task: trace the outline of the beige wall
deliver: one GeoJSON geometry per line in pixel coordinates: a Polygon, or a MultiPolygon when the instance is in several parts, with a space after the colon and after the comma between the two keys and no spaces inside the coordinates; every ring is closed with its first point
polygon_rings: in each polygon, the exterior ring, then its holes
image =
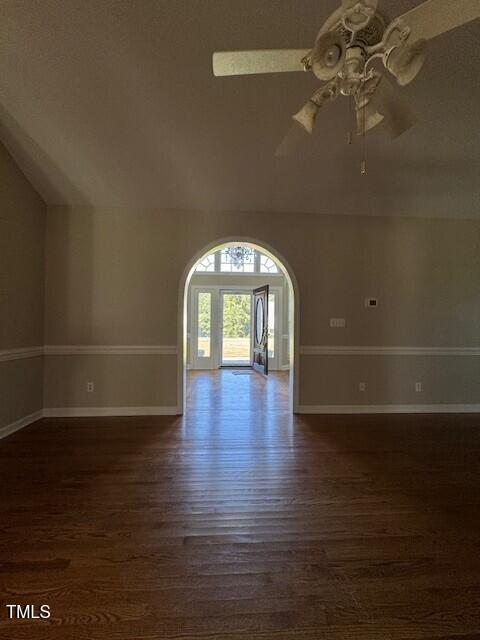
{"type": "Polygon", "coordinates": [[[4,147],[0,145],[0,363],[0,429],[42,409],[42,390],[43,380],[41,356],[15,359],[17,349],[42,346],[43,342],[44,274],[44,255],[46,208],[42,200],[30,185],[4,147]]]}
{"type": "MultiPolygon", "coordinates": [[[[480,309],[480,222],[436,219],[333,216],[328,215],[227,213],[215,214],[109,209],[49,208],[47,230],[46,345],[176,345],[179,285],[182,274],[194,255],[211,243],[228,237],[251,238],[274,248],[287,260],[298,281],[300,297],[300,344],[305,346],[476,347],[480,344],[479,327],[480,309]],[[345,317],[346,329],[330,329],[330,317],[345,317]],[[378,309],[366,309],[363,301],[368,296],[379,297],[378,309]]],[[[480,403],[480,385],[475,377],[480,356],[384,356],[380,358],[369,355],[347,356],[302,355],[300,359],[300,405],[480,403]],[[412,393],[414,382],[424,381],[425,391],[421,394],[412,393]],[[367,381],[367,393],[358,396],[358,381],[367,381]]],[[[94,405],[99,399],[83,395],[81,373],[85,356],[47,356],[46,400],[51,407],[94,405]],[[61,372],[78,389],[67,394],[59,391],[51,368],[61,372]],[[68,363],[53,366],[53,358],[65,359],[68,363]]],[[[147,396],[139,389],[129,403],[172,403],[171,387],[163,387],[147,396]]],[[[158,379],[160,385],[169,385],[176,374],[172,356],[149,355],[167,375],[158,379]]],[[[101,397],[102,406],[125,406],[124,381],[101,397]]],[[[131,384],[138,373],[146,378],[152,373],[140,367],[131,370],[131,384]]],[[[96,364],[92,361],[91,378],[102,375],[96,364]]]]}
{"type": "Polygon", "coordinates": [[[0,438],[3,434],[2,428],[11,426],[18,421],[35,414],[43,408],[43,369],[42,356],[0,362],[0,438]]]}
{"type": "Polygon", "coordinates": [[[81,355],[79,356],[47,356],[45,360],[45,407],[50,408],[87,407],[163,407],[172,409],[176,407],[176,376],[171,373],[176,371],[176,355],[161,356],[143,355],[81,355]],[[85,381],[95,381],[94,393],[87,393],[85,381]]]}
{"type": "Polygon", "coordinates": [[[302,382],[302,406],[315,406],[374,406],[410,404],[415,405],[449,405],[480,404],[480,356],[371,356],[301,356],[302,382]],[[415,381],[421,381],[423,390],[421,394],[415,392],[415,381]],[[363,381],[367,386],[365,392],[359,392],[359,381],[363,381]]]}

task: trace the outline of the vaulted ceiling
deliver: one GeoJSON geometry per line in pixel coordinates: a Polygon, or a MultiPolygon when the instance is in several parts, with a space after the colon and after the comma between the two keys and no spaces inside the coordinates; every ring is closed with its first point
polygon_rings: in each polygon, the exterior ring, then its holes
{"type": "MultiPolygon", "coordinates": [[[[290,158],[274,158],[273,151],[291,125],[291,118],[316,87],[312,74],[285,74],[214,79],[211,68],[211,55],[214,50],[268,48],[309,48],[325,18],[338,6],[337,0],[179,0],[2,0],[0,7],[0,136],[47,203],[180,209],[274,211],[392,215],[479,216],[480,131],[480,20],[431,41],[426,66],[412,85],[399,90],[420,117],[417,126],[392,143],[379,128],[366,137],[367,176],[359,175],[363,148],[357,139],[351,147],[346,144],[346,133],[354,124],[347,99],[339,100],[320,114],[313,139],[290,158]]],[[[420,0],[383,0],[391,18],[417,5],[420,0]]]]}

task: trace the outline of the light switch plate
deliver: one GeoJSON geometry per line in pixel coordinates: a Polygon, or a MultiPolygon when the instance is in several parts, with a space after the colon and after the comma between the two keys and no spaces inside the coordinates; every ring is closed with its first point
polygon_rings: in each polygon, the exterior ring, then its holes
{"type": "Polygon", "coordinates": [[[330,318],[330,327],[333,328],[345,328],[346,324],[345,318],[330,318]]]}

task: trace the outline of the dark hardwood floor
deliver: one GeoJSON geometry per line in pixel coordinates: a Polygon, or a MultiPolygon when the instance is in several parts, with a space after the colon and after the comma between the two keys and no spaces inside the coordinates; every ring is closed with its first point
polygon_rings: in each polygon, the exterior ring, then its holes
{"type": "Polygon", "coordinates": [[[188,640],[395,640],[480,638],[480,416],[291,416],[287,411],[287,377],[278,373],[266,381],[258,375],[239,375],[227,371],[191,374],[186,417],[44,420],[0,441],[0,637],[10,640],[188,640]],[[7,620],[5,603],[51,605],[50,620],[7,620]]]}

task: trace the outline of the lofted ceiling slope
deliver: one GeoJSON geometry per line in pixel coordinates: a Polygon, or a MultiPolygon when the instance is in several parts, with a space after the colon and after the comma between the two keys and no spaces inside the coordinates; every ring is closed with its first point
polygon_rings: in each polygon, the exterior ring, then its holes
{"type": "MultiPolygon", "coordinates": [[[[274,158],[273,151],[291,125],[291,117],[310,96],[316,85],[312,74],[286,74],[214,79],[211,68],[211,55],[214,50],[311,46],[322,22],[339,4],[334,0],[45,0],[1,0],[0,15],[0,136],[47,203],[200,210],[279,211],[345,214],[445,216],[473,217],[479,214],[480,176],[479,114],[480,20],[431,41],[426,65],[414,84],[399,90],[419,115],[419,124],[393,143],[377,129],[367,138],[368,175],[359,175],[362,144],[346,145],[346,131],[354,125],[347,99],[339,100],[320,114],[313,139],[291,158],[274,158]]],[[[420,0],[382,0],[391,18],[417,5],[420,0]]]]}

